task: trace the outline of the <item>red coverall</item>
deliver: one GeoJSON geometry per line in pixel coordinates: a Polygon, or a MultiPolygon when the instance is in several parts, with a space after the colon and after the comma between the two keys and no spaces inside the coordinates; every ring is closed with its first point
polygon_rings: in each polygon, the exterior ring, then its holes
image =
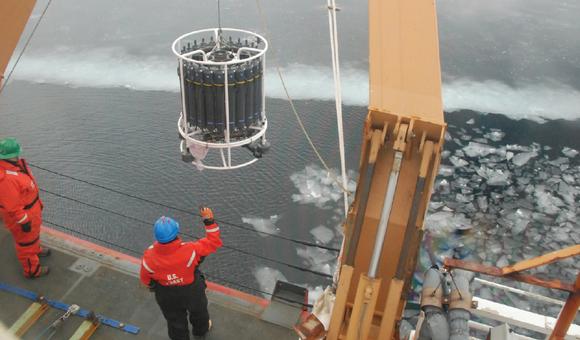
{"type": "Polygon", "coordinates": [[[41,250],[39,237],[42,218],[42,203],[39,197],[39,191],[36,181],[24,159],[20,159],[16,162],[4,160],[0,160],[0,213],[6,227],[13,235],[17,257],[23,268],[25,276],[33,277],[38,274],[40,267],[39,259],[37,255],[41,250]]]}
{"type": "Polygon", "coordinates": [[[140,278],[143,284],[153,288],[156,299],[168,323],[168,330],[170,339],[189,339],[187,319],[187,312],[189,312],[189,319],[192,324],[194,336],[202,336],[207,332],[209,324],[209,315],[207,309],[207,298],[205,294],[205,282],[197,267],[203,257],[215,252],[222,244],[219,227],[215,222],[205,226],[207,236],[195,242],[182,242],[179,237],[168,243],[164,244],[156,242],[145,251],[142,261],[140,273],[140,278]]]}

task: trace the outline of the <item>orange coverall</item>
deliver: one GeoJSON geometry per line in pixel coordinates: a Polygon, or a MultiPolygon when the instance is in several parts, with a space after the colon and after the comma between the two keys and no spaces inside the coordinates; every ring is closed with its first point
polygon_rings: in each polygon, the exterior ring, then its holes
{"type": "Polygon", "coordinates": [[[0,160],[0,214],[6,227],[13,235],[17,257],[23,268],[25,276],[32,277],[37,276],[40,269],[38,254],[41,250],[39,237],[42,220],[42,203],[39,197],[39,191],[36,181],[24,159],[20,159],[16,162],[5,160],[0,160]]]}

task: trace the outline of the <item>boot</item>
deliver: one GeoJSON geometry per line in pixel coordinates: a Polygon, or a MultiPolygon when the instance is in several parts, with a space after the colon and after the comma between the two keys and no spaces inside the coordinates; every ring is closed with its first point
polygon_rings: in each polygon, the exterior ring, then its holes
{"type": "Polygon", "coordinates": [[[211,318],[209,321],[209,325],[208,330],[204,335],[200,336],[195,336],[194,334],[194,340],[203,340],[207,339],[208,333],[211,331],[212,327],[213,324],[211,318]]]}
{"type": "Polygon", "coordinates": [[[33,276],[29,275],[25,275],[25,277],[29,279],[33,279],[48,275],[49,273],[49,267],[45,266],[40,266],[38,271],[37,271],[36,275],[33,276]]]}
{"type": "Polygon", "coordinates": [[[37,254],[39,258],[40,257],[47,257],[51,255],[51,249],[47,248],[41,248],[41,251],[37,254]]]}

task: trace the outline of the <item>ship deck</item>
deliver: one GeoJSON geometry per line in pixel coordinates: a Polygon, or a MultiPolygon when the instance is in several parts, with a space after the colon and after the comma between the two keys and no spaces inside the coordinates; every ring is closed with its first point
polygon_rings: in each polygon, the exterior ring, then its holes
{"type": "MultiPolygon", "coordinates": [[[[48,276],[32,280],[25,279],[22,275],[20,266],[16,258],[12,237],[0,222],[0,282],[31,291],[52,300],[57,300],[69,304],[77,304],[82,308],[121,322],[139,327],[139,334],[134,335],[103,325],[99,327],[91,339],[168,339],[166,323],[155,301],[153,294],[141,285],[138,279],[139,260],[134,258],[48,228],[43,229],[42,238],[43,244],[53,249],[52,256],[40,260],[44,265],[48,265],[51,271],[48,276]]],[[[260,320],[259,316],[269,301],[212,283],[208,283],[209,310],[214,326],[205,339],[275,339],[279,340],[296,339],[294,331],[260,320]]],[[[17,295],[0,290],[0,320],[8,329],[26,310],[33,301],[17,295]]],[[[60,310],[49,308],[45,314],[38,320],[22,338],[27,339],[34,339],[62,314],[60,310]]],[[[54,338],[65,339],[71,336],[84,320],[74,315],[60,326],[54,338]]]]}

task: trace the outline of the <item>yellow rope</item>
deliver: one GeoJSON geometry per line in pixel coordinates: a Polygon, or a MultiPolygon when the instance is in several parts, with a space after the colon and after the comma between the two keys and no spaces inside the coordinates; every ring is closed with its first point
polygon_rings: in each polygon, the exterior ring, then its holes
{"type": "MultiPolygon", "coordinates": [[[[330,169],[313,142],[304,125],[301,118],[296,109],[293,101],[286,86],[283,76],[278,65],[275,65],[276,70],[281,82],[288,101],[296,118],[299,125],[301,129],[308,141],[312,149],[318,158],[320,162],[342,191],[347,193],[349,195],[353,194],[346,188],[345,188],[341,182],[331,169],[330,169]]],[[[271,36],[267,27],[267,21],[263,13],[260,0],[256,0],[256,4],[258,9],[259,15],[262,21],[262,25],[263,29],[267,36],[271,36]]],[[[272,54],[276,53],[272,50],[272,54]]]]}

